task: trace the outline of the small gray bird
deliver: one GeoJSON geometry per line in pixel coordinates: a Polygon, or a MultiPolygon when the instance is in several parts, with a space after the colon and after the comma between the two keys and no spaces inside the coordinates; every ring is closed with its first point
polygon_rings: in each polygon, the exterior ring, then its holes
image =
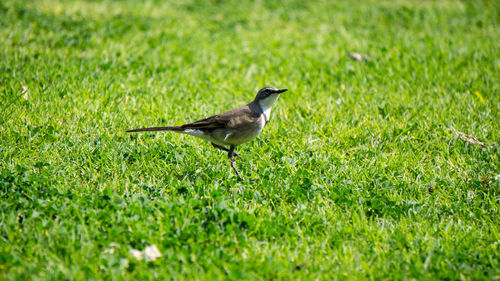
{"type": "Polygon", "coordinates": [[[250,141],[259,135],[269,120],[271,109],[281,93],[287,91],[287,89],[280,89],[272,87],[265,87],[260,90],[252,102],[244,106],[237,108],[187,124],[179,126],[156,127],[136,129],[127,131],[128,132],[157,131],[172,131],[180,133],[187,134],[207,140],[216,148],[228,152],[228,159],[237,175],[241,180],[241,177],[237,169],[233,156],[242,157],[234,151],[236,146],[250,141]]]}

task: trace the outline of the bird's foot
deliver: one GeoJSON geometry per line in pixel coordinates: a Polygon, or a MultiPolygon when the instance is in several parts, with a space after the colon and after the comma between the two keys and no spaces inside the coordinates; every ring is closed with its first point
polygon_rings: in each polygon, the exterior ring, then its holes
{"type": "Polygon", "coordinates": [[[242,178],[237,169],[236,163],[234,159],[230,159],[231,166],[237,175],[240,180],[242,180],[242,178]]]}

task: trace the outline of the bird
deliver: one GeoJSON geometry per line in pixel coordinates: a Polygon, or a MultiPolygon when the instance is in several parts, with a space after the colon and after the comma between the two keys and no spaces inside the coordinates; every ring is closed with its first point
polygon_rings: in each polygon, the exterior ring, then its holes
{"type": "Polygon", "coordinates": [[[127,133],[138,132],[165,131],[170,131],[194,136],[209,141],[214,148],[222,150],[228,153],[228,160],[239,179],[243,179],[238,171],[234,157],[243,158],[234,150],[237,146],[250,141],[257,137],[262,131],[270,119],[271,109],[281,94],[288,90],[271,87],[265,87],[259,90],[254,100],[246,105],[236,108],[190,123],[178,126],[151,127],[128,130],[127,133]]]}

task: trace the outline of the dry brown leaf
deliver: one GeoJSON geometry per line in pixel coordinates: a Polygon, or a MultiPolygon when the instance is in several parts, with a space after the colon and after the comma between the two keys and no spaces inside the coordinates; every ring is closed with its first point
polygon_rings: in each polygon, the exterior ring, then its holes
{"type": "Polygon", "coordinates": [[[353,52],[349,53],[348,56],[352,59],[357,61],[361,61],[365,60],[366,61],[370,61],[371,59],[367,56],[359,53],[353,52]]]}
{"type": "Polygon", "coordinates": [[[479,145],[482,147],[483,147],[487,146],[482,142],[478,140],[474,137],[461,132],[453,128],[454,132],[458,135],[461,140],[462,138],[462,140],[472,144],[479,145]]]}
{"type": "Polygon", "coordinates": [[[135,249],[131,249],[130,248],[129,253],[133,258],[140,260],[143,258],[143,252],[139,250],[135,249]]]}
{"type": "Polygon", "coordinates": [[[142,251],[135,249],[130,249],[129,254],[136,259],[141,260],[143,259],[148,262],[153,261],[162,256],[162,255],[156,245],[152,245],[148,246],[142,251]]]}
{"type": "Polygon", "coordinates": [[[21,93],[22,95],[23,93],[23,98],[26,100],[30,99],[29,98],[29,91],[27,86],[22,86],[21,93]]]}
{"type": "Polygon", "coordinates": [[[159,250],[156,245],[151,245],[147,247],[146,247],[144,251],[144,256],[146,261],[153,261],[162,256],[159,250]]]}

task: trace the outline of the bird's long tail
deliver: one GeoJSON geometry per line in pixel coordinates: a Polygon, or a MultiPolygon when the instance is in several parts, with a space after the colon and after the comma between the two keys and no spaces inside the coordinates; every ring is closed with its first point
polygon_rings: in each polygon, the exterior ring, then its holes
{"type": "Polygon", "coordinates": [[[185,130],[179,126],[168,126],[166,127],[158,127],[142,128],[130,130],[125,131],[128,132],[136,132],[153,131],[177,131],[179,132],[185,130]]]}

